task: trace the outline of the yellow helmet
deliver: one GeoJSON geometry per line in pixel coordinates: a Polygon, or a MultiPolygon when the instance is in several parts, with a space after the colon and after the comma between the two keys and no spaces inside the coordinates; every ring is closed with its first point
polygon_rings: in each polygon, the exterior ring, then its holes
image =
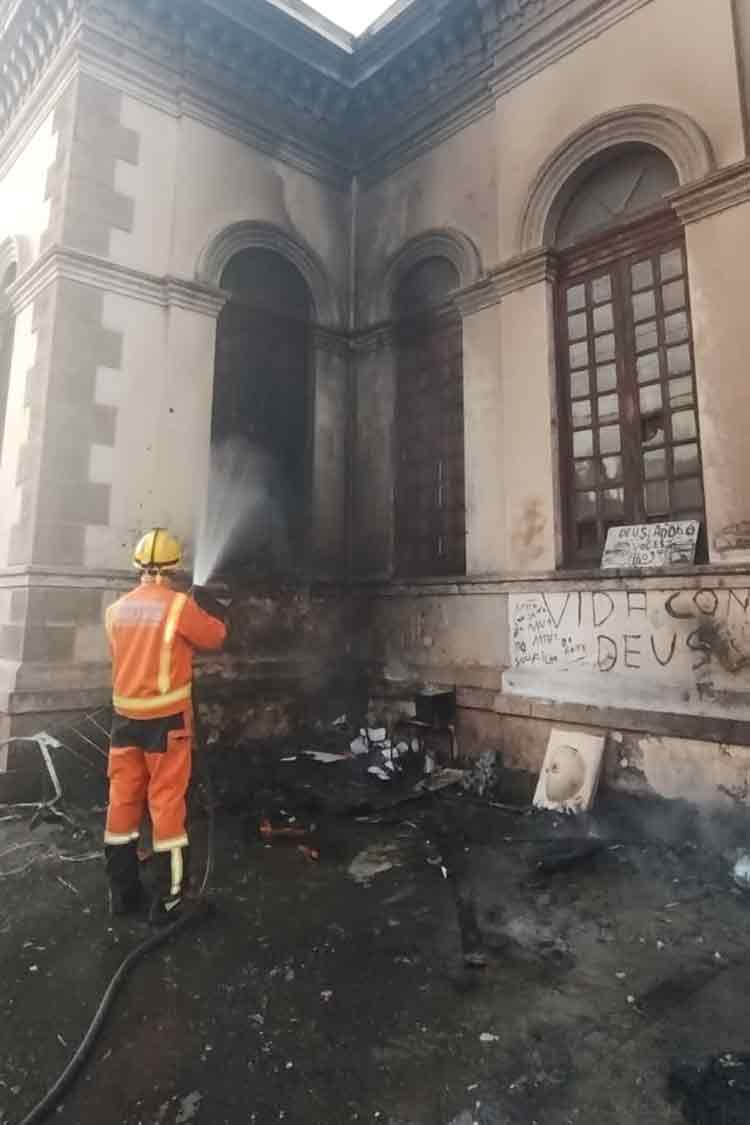
{"type": "Polygon", "coordinates": [[[133,561],[135,566],[143,570],[150,570],[163,571],[177,568],[182,562],[182,550],[180,542],[165,529],[161,528],[156,528],[143,535],[134,550],[133,561]]]}

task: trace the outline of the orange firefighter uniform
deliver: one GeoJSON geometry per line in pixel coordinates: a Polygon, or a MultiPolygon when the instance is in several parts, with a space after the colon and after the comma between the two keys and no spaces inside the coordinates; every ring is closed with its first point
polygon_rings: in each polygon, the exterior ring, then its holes
{"type": "Polygon", "coordinates": [[[186,798],[191,772],[192,740],[192,659],[194,650],[219,650],[226,637],[225,623],[201,609],[191,596],[174,591],[157,570],[146,572],[140,585],[109,607],[105,618],[113,665],[113,718],[108,771],[110,790],[104,843],[114,912],[123,913],[138,908],[143,897],[139,876],[136,843],[146,806],[151,817],[158,888],[152,906],[152,919],[179,906],[183,890],[187,857],[186,798]]]}

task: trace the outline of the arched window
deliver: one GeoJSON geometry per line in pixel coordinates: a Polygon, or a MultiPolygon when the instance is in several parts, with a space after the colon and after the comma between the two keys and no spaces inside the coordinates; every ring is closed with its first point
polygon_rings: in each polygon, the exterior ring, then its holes
{"type": "Polygon", "coordinates": [[[583,167],[557,204],[556,242],[561,252],[558,309],[558,346],[561,410],[561,474],[567,562],[582,564],[598,562],[610,526],[687,518],[705,521],[686,254],[682,228],[662,197],[678,185],[676,172],[666,156],[646,145],[627,145],[583,167]]]}
{"type": "Polygon", "coordinates": [[[400,281],[394,297],[394,314],[397,324],[397,379],[396,566],[398,574],[410,577],[466,573],[462,327],[458,313],[445,302],[450,292],[460,286],[456,267],[444,257],[428,257],[411,268],[400,281]]]}
{"type": "MultiPolygon", "coordinates": [[[[241,527],[224,558],[225,570],[240,568],[261,575],[299,569],[304,563],[309,504],[310,456],[310,340],[311,296],[305,281],[295,266],[279,253],[264,249],[247,249],[236,254],[225,267],[220,285],[232,295],[220,314],[217,329],[212,435],[213,450],[230,462],[239,448],[247,494],[233,499],[246,507],[241,527]]],[[[209,495],[209,503],[222,503],[222,496],[209,495]]],[[[237,467],[229,464],[226,471],[237,476],[237,467]]]]}
{"type": "Polygon", "coordinates": [[[8,267],[0,284],[0,458],[1,460],[4,435],[12,361],[15,330],[15,319],[10,303],[7,298],[6,291],[16,278],[17,268],[14,263],[8,267]]]}

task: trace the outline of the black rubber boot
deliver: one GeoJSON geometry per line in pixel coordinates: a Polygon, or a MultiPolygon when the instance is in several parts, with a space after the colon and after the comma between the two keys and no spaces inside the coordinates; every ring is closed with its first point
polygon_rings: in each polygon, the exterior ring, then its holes
{"type": "Polygon", "coordinates": [[[184,907],[184,901],[188,886],[189,849],[185,847],[154,854],[153,865],[155,880],[149,915],[149,920],[152,925],[159,926],[169,925],[179,917],[184,907]]]}
{"type": "Polygon", "coordinates": [[[110,913],[116,916],[138,913],[145,906],[146,896],[140,880],[136,840],[126,844],[105,846],[105,858],[110,890],[110,913]]]}

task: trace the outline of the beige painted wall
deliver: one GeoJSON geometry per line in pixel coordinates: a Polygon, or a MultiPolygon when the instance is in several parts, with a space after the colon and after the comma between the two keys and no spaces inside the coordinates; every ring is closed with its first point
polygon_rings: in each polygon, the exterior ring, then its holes
{"type": "Polygon", "coordinates": [[[376,316],[375,309],[381,296],[376,288],[389,259],[411,239],[432,228],[454,228],[473,240],[486,264],[494,264],[497,239],[497,211],[494,115],[488,114],[371,187],[361,192],[358,210],[358,304],[360,324],[365,325],[376,316]]]}
{"type": "Polygon", "coordinates": [[[707,134],[719,166],[740,160],[744,149],[743,126],[737,79],[731,0],[654,0],[502,96],[497,102],[498,203],[499,259],[509,258],[519,251],[518,234],[521,218],[531,184],[544,161],[576,130],[600,114],[639,104],[656,104],[680,110],[690,115],[707,134]]]}
{"type": "Polygon", "coordinates": [[[467,539],[466,544],[467,573],[475,575],[496,573],[505,567],[508,555],[505,496],[508,483],[504,452],[504,405],[501,375],[501,308],[493,306],[463,317],[463,352],[466,512],[467,539]]]}
{"type": "Polygon", "coordinates": [[[18,473],[19,455],[29,435],[29,412],[25,402],[27,375],[34,362],[37,341],[33,321],[33,306],[27,305],[16,318],[14,345],[6,411],[6,419],[2,445],[2,458],[0,462],[0,568],[7,566],[10,541],[10,530],[21,518],[22,491],[19,487],[18,473]]]}
{"type": "Polygon", "coordinates": [[[503,431],[505,530],[506,543],[505,562],[508,569],[516,571],[554,570],[558,556],[557,445],[556,396],[554,392],[553,309],[552,286],[544,281],[507,295],[502,302],[501,366],[503,391],[503,431]]]}
{"type": "Polygon", "coordinates": [[[687,236],[698,397],[709,544],[712,560],[738,562],[750,562],[750,440],[750,388],[748,374],[747,317],[750,306],[750,204],[743,204],[687,226],[687,236]]]}
{"type": "Polygon", "coordinates": [[[171,526],[185,542],[188,560],[191,555],[196,523],[205,492],[209,448],[215,331],[214,318],[173,307],[167,310],[143,301],[110,294],[105,297],[103,321],[106,328],[123,334],[122,364],[120,370],[97,369],[96,402],[117,408],[115,447],[94,447],[92,471],[102,483],[111,484],[110,525],[87,528],[86,565],[91,568],[129,568],[134,538],[147,527],[157,525],[171,526]]]}
{"type": "Polygon", "coordinates": [[[132,231],[113,229],[110,235],[110,257],[121,264],[159,275],[170,273],[174,228],[174,206],[180,133],[179,120],[164,112],[131,97],[123,96],[119,120],[123,126],[134,131],[138,137],[138,161],[134,163],[118,160],[115,167],[115,189],[134,201],[132,231]]]}
{"type": "Polygon", "coordinates": [[[39,254],[40,240],[49,223],[50,205],[47,199],[47,173],[55,159],[57,148],[57,138],[53,126],[53,112],[50,112],[14,161],[7,166],[0,166],[0,244],[8,237],[15,237],[23,241],[29,262],[39,254]]]}
{"type": "Polygon", "coordinates": [[[313,250],[322,262],[339,297],[338,308],[339,320],[344,324],[347,312],[343,295],[347,286],[349,266],[349,196],[235,139],[186,117],[180,121],[171,267],[176,275],[193,277],[200,253],[212,237],[232,223],[248,220],[272,223],[313,250]]]}

